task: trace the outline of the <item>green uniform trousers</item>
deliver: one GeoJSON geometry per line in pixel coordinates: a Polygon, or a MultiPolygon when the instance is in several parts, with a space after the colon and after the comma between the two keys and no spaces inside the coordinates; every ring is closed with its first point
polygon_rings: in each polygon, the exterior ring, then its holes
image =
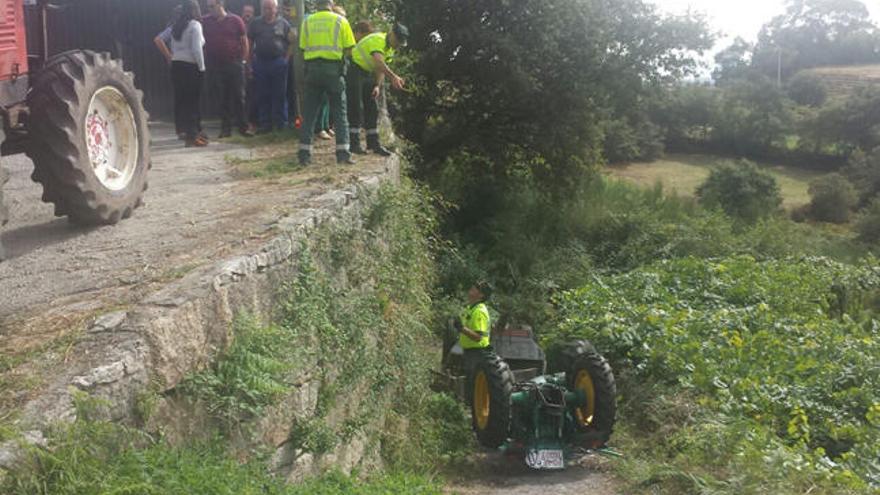
{"type": "Polygon", "coordinates": [[[308,162],[311,156],[313,136],[313,131],[325,98],[329,100],[330,112],[336,127],[336,157],[338,161],[350,160],[349,141],[349,134],[346,105],[346,88],[344,76],[344,66],[342,61],[332,61],[320,59],[305,61],[305,85],[303,107],[303,120],[300,135],[300,144],[298,156],[301,162],[308,162]]]}
{"type": "Polygon", "coordinates": [[[353,149],[360,149],[360,130],[364,128],[367,138],[369,148],[379,147],[378,119],[379,115],[378,101],[372,97],[372,91],[375,86],[375,75],[355,65],[349,69],[347,81],[348,120],[350,127],[350,142],[353,149]]]}

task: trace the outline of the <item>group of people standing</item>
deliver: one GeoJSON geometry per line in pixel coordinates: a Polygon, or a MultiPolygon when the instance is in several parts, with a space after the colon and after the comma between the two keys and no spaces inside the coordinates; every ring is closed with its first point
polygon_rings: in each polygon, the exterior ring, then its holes
{"type": "Polygon", "coordinates": [[[220,104],[221,138],[231,136],[234,129],[244,136],[287,128],[290,124],[289,113],[298,114],[299,107],[293,81],[293,46],[303,50],[305,76],[299,154],[300,163],[309,164],[314,136],[329,140],[335,134],[337,162],[352,163],[352,153],[362,154],[371,151],[387,156],[391,153],[381,145],[378,129],[378,101],[386,78],[394,89],[403,90],[406,82],[387,66],[398,48],[405,46],[409,34],[406,27],[398,23],[388,33],[376,32],[368,21],[359,21],[352,29],[342,8],[330,0],[316,0],[317,11],[304,19],[299,29],[294,29],[279,11],[278,0],[261,0],[261,16],[255,17],[254,5],[244,4],[241,16],[228,12],[224,0],[207,0],[208,14],[202,17],[198,0],[183,0],[175,10],[173,22],[155,38],[155,44],[170,64],[174,95],[175,124],[178,135],[189,146],[206,146],[209,140],[201,128],[200,100],[205,74],[214,97],[220,104]],[[362,129],[366,137],[366,148],[360,143],[362,129]]]}

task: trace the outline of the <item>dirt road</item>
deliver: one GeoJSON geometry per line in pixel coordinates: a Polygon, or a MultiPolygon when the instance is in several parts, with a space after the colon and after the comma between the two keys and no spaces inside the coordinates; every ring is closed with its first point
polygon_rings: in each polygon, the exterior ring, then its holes
{"type": "Polygon", "coordinates": [[[616,495],[622,493],[621,484],[609,474],[611,460],[596,454],[589,454],[581,458],[562,471],[533,471],[526,467],[518,457],[490,454],[481,454],[476,462],[480,468],[475,470],[474,476],[467,476],[450,484],[447,489],[448,494],[469,495],[616,495]]]}
{"type": "Polygon", "coordinates": [[[376,159],[341,172],[336,167],[316,166],[297,174],[280,176],[274,180],[258,180],[239,176],[229,162],[238,163],[253,158],[256,151],[230,145],[213,145],[206,149],[183,149],[164,126],[155,131],[152,171],[144,207],[136,211],[132,219],[110,227],[80,228],[52,215],[52,207],[40,202],[41,188],[29,179],[32,167],[28,159],[20,155],[3,161],[12,175],[5,191],[12,221],[1,233],[9,259],[0,265],[0,326],[61,305],[83,310],[99,305],[120,305],[131,299],[130,292],[146,282],[176,277],[200,263],[229,253],[266,233],[277,219],[294,209],[305,199],[328,190],[332,184],[347,180],[345,172],[362,173],[381,162],[376,159]]]}

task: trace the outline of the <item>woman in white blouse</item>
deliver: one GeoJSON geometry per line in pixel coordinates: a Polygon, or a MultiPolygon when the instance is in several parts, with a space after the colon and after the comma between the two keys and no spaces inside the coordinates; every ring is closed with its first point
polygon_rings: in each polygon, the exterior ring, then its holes
{"type": "Polygon", "coordinates": [[[176,18],[172,24],[155,38],[154,42],[171,66],[171,74],[174,91],[174,102],[175,124],[179,138],[185,139],[187,148],[193,146],[199,147],[207,146],[208,140],[202,132],[200,109],[201,92],[205,68],[204,49],[205,41],[202,28],[200,7],[196,0],[183,0],[176,18]]]}

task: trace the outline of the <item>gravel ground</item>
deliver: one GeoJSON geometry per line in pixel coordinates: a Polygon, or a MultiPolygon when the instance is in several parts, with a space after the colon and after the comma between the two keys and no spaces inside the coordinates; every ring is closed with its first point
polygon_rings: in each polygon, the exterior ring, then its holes
{"type": "Polygon", "coordinates": [[[453,482],[447,488],[448,494],[465,495],[615,495],[623,493],[620,483],[608,473],[612,461],[605,457],[595,454],[588,454],[570,464],[564,471],[534,471],[526,467],[518,456],[489,453],[479,455],[474,464],[481,467],[474,474],[453,482]]]}

